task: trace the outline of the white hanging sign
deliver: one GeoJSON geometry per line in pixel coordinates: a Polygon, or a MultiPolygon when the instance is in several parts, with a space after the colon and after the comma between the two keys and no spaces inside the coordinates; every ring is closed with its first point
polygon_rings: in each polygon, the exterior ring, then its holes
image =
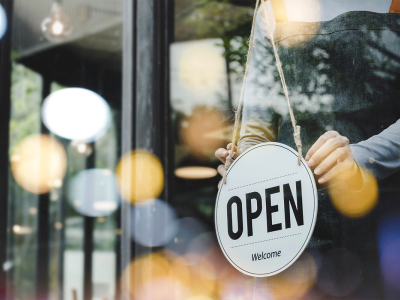
{"type": "Polygon", "coordinates": [[[280,273],[296,261],[302,253],[310,240],[316,222],[318,201],[316,185],[313,175],[306,162],[302,159],[300,167],[298,163],[298,153],[284,144],[276,143],[263,143],[255,146],[242,153],[232,164],[227,173],[227,183],[221,185],[217,198],[215,212],[216,231],[220,246],[226,257],[235,268],[247,275],[257,277],[271,276],[280,273]]]}

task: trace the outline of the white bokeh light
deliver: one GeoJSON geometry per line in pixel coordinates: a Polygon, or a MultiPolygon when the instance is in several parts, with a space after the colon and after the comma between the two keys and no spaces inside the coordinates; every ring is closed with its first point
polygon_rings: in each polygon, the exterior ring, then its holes
{"type": "Polygon", "coordinates": [[[7,25],[8,21],[7,19],[7,15],[2,5],[0,5],[0,39],[2,38],[7,30],[7,25]]]}
{"type": "Polygon", "coordinates": [[[116,186],[116,178],[112,171],[105,169],[89,169],[80,172],[74,176],[69,185],[68,198],[69,201],[76,211],[85,216],[96,217],[108,216],[118,208],[120,201],[116,186]]]}
{"type": "Polygon", "coordinates": [[[90,142],[97,140],[107,131],[111,123],[111,114],[109,105],[101,96],[89,90],[81,88],[67,88],[51,93],[45,100],[42,107],[42,116],[43,122],[50,131],[66,139],[90,142]]]}

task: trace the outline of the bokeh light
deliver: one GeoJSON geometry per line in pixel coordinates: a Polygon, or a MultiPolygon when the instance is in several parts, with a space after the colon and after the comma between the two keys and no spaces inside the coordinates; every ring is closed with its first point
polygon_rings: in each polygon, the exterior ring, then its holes
{"type": "Polygon", "coordinates": [[[358,288],[362,280],[363,271],[360,259],[353,253],[345,249],[339,248],[334,248],[321,255],[320,269],[319,269],[317,285],[320,289],[326,293],[336,297],[343,297],[349,295],[358,288]]]}
{"type": "Polygon", "coordinates": [[[279,300],[293,300],[302,298],[315,284],[317,276],[317,265],[312,255],[306,252],[305,251],[294,264],[284,271],[274,276],[262,278],[257,278],[257,290],[255,291],[254,300],[260,300],[265,299],[266,294],[270,299],[279,300]]]}
{"type": "Polygon", "coordinates": [[[198,159],[203,160],[208,160],[213,158],[216,149],[226,146],[226,127],[223,123],[224,119],[224,115],[216,109],[201,107],[194,110],[191,116],[185,118],[182,122],[180,128],[180,137],[189,152],[198,159]]]}
{"type": "Polygon", "coordinates": [[[190,290],[180,282],[169,278],[158,278],[148,282],[140,287],[137,292],[134,299],[141,300],[149,300],[147,299],[156,300],[172,300],[170,299],[179,300],[187,300],[190,295],[190,290]]]}
{"type": "MultiPolygon", "coordinates": [[[[308,0],[296,1],[291,0],[289,5],[285,5],[288,18],[292,22],[287,25],[292,26],[289,30],[297,29],[297,34],[289,37],[280,41],[280,45],[287,47],[297,47],[305,44],[313,38],[318,31],[321,25],[320,21],[322,16],[321,5],[323,1],[317,0],[308,0]],[[297,25],[299,24],[295,21],[307,22],[307,26],[301,27],[297,25]],[[299,30],[300,27],[302,30],[299,30]]],[[[265,17],[264,10],[263,12],[263,17],[265,17]]]]}
{"type": "Polygon", "coordinates": [[[32,228],[30,227],[18,225],[14,225],[13,228],[13,232],[18,235],[20,235],[31,234],[32,232],[32,228]]]}
{"type": "Polygon", "coordinates": [[[188,245],[186,255],[186,259],[187,263],[192,265],[197,264],[201,261],[201,258],[205,256],[208,251],[218,246],[217,240],[214,232],[206,232],[193,237],[193,238],[188,245]]]}
{"type": "Polygon", "coordinates": [[[225,77],[226,71],[225,61],[219,49],[213,45],[208,43],[198,43],[186,48],[180,57],[179,66],[179,75],[186,88],[192,92],[198,94],[206,94],[213,93],[218,87],[222,85],[225,77]]]}
{"type": "Polygon", "coordinates": [[[165,246],[166,248],[180,255],[184,255],[190,252],[190,248],[191,242],[198,236],[206,232],[207,230],[206,226],[200,221],[194,218],[182,218],[184,219],[179,219],[175,221],[178,230],[175,235],[173,240],[165,246]]]}
{"type": "Polygon", "coordinates": [[[37,134],[26,137],[17,144],[11,156],[11,167],[12,173],[17,183],[23,188],[33,193],[41,194],[49,192],[51,189],[60,187],[66,172],[67,160],[65,151],[62,145],[56,140],[46,135],[37,134]]]}
{"type": "Polygon", "coordinates": [[[158,278],[166,278],[171,274],[171,269],[170,262],[162,254],[154,253],[149,255],[143,256],[136,259],[130,263],[124,272],[124,283],[128,288],[133,297],[138,293],[140,287],[158,278]]]}
{"type": "Polygon", "coordinates": [[[71,141],[70,146],[79,154],[84,156],[88,156],[92,154],[93,150],[92,146],[89,144],[84,142],[78,141],[71,141]]]}
{"type": "Polygon", "coordinates": [[[0,39],[2,38],[7,30],[8,25],[8,21],[6,12],[3,6],[0,3],[0,39]]]}
{"type": "Polygon", "coordinates": [[[126,269],[124,273],[124,281],[134,299],[181,299],[185,300],[192,295],[191,294],[187,286],[185,286],[180,278],[182,275],[187,277],[189,275],[188,270],[184,268],[180,270],[175,266],[173,266],[173,258],[165,253],[154,253],[140,257],[133,261],[126,269]],[[169,283],[166,287],[165,283],[169,283]],[[129,276],[126,275],[129,271],[129,276]]]}
{"type": "Polygon", "coordinates": [[[76,148],[77,148],[77,151],[82,154],[86,153],[86,152],[88,148],[87,144],[85,143],[79,143],[76,148]]]}
{"type": "Polygon", "coordinates": [[[321,4],[319,0],[304,0],[300,3],[292,0],[289,5],[286,6],[286,8],[288,15],[292,21],[315,22],[321,21],[321,4]]]}
{"type": "Polygon", "coordinates": [[[399,297],[400,295],[400,236],[400,214],[389,216],[380,224],[378,234],[379,232],[378,238],[380,257],[380,262],[381,270],[385,284],[396,291],[396,295],[387,295],[392,297],[396,296],[399,297]]]}
{"type": "Polygon", "coordinates": [[[34,215],[38,214],[37,213],[37,208],[35,207],[30,207],[28,211],[29,211],[29,214],[34,215]]]}
{"type": "Polygon", "coordinates": [[[206,296],[202,295],[197,295],[199,296],[194,296],[189,298],[188,300],[214,300],[206,296]]]}
{"type": "Polygon", "coordinates": [[[150,247],[161,246],[167,244],[173,238],[177,231],[177,225],[175,221],[176,215],[172,207],[165,202],[158,199],[149,199],[151,200],[142,201],[131,207],[131,211],[132,237],[139,244],[150,247]]]}
{"type": "Polygon", "coordinates": [[[164,184],[164,178],[162,165],[157,157],[151,153],[143,150],[137,150],[126,154],[121,158],[117,166],[116,171],[119,191],[123,199],[129,202],[133,203],[144,200],[156,198],[161,194],[164,184]]]}
{"type": "Polygon", "coordinates": [[[206,278],[194,271],[192,266],[188,265],[184,257],[169,251],[163,251],[139,257],[132,261],[124,271],[123,282],[128,288],[134,299],[183,299],[187,300],[192,297],[196,297],[200,299],[217,299],[218,290],[217,281],[206,278]],[[169,285],[166,292],[164,285],[166,281],[169,285]],[[149,298],[143,298],[145,294],[149,298]]]}
{"type": "Polygon", "coordinates": [[[52,93],[45,99],[42,108],[42,116],[43,122],[50,131],[66,139],[90,142],[95,141],[105,134],[111,124],[111,112],[108,103],[99,95],[89,90],[81,88],[65,88],[52,93]]]}
{"type": "Polygon", "coordinates": [[[215,281],[209,278],[204,277],[201,273],[196,272],[195,266],[187,264],[187,260],[183,257],[177,257],[173,258],[172,265],[173,276],[179,280],[187,286],[190,290],[193,296],[205,296],[212,297],[216,291],[217,286],[215,281]]]}
{"type": "MultiPolygon", "coordinates": [[[[253,298],[255,282],[255,278],[247,276],[232,268],[228,276],[219,281],[219,297],[216,299],[225,300],[232,300],[236,299],[245,300],[257,300],[253,298]]],[[[272,299],[267,297],[269,295],[264,295],[263,299],[272,299]]]]}
{"type": "Polygon", "coordinates": [[[195,266],[195,272],[205,278],[213,280],[217,280],[222,278],[228,275],[232,268],[232,267],[226,259],[218,246],[215,246],[207,251],[201,258],[201,259],[197,266],[195,266]]]}
{"type": "MultiPolygon", "coordinates": [[[[254,285],[254,279],[239,272],[231,266],[224,256],[218,245],[214,232],[204,232],[208,229],[198,220],[191,217],[173,221],[177,228],[173,238],[164,250],[137,257],[128,265],[124,272],[123,281],[134,299],[180,299],[184,294],[185,300],[234,299],[253,299],[245,296],[252,296],[254,285]],[[168,293],[166,291],[165,283],[169,284],[168,293]],[[171,251],[172,247],[179,252],[171,251]],[[165,298],[165,292],[170,296],[165,298]]],[[[147,220],[144,226],[151,227],[158,216],[154,216],[150,221],[146,212],[139,212],[143,222],[147,220]]],[[[137,226],[139,233],[144,225],[137,226]]],[[[144,202],[133,206],[140,207],[144,202]]],[[[144,231],[144,236],[149,233],[144,231]]]]}
{"type": "Polygon", "coordinates": [[[376,205],[378,200],[378,185],[376,180],[372,174],[368,170],[364,169],[362,170],[363,178],[363,188],[359,191],[354,191],[349,188],[345,183],[338,180],[334,180],[333,184],[330,185],[328,189],[331,197],[331,200],[335,208],[342,214],[348,217],[355,218],[359,218],[364,216],[370,212],[376,205]]]}
{"type": "Polygon", "coordinates": [[[175,170],[175,175],[180,178],[187,179],[205,179],[214,177],[218,174],[217,170],[212,168],[206,167],[191,166],[189,167],[182,167],[175,170]]]}
{"type": "Polygon", "coordinates": [[[96,217],[107,216],[114,212],[118,207],[120,202],[117,188],[115,175],[109,170],[105,169],[89,169],[80,172],[74,176],[70,182],[68,189],[68,198],[70,203],[76,211],[85,216],[96,217]]]}

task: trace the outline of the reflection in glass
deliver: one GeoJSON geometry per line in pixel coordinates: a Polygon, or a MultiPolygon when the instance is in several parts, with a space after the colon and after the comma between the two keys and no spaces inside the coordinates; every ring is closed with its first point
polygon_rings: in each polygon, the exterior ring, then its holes
{"type": "Polygon", "coordinates": [[[52,5],[50,14],[42,21],[41,25],[41,29],[45,37],[50,41],[55,42],[59,42],[63,40],[63,39],[71,34],[73,29],[69,16],[65,13],[61,4],[55,1],[52,5]]]}
{"type": "Polygon", "coordinates": [[[224,116],[218,109],[203,107],[198,107],[192,111],[191,115],[184,118],[180,125],[180,136],[188,151],[196,158],[202,160],[209,160],[214,156],[215,150],[226,145],[226,138],[230,136],[225,125],[223,124],[224,116]]]}
{"type": "Polygon", "coordinates": [[[211,43],[203,42],[204,43],[193,42],[191,46],[185,47],[180,56],[179,69],[180,78],[186,89],[193,93],[202,94],[209,94],[214,92],[223,82],[225,74],[225,62],[221,54],[221,51],[211,43]]]}

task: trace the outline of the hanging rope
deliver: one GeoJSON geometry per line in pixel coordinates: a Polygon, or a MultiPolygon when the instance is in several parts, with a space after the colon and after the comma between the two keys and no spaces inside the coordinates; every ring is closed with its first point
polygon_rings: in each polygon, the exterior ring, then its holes
{"type": "MultiPolygon", "coordinates": [[[[225,166],[226,171],[227,171],[232,163],[232,159],[236,152],[234,152],[239,126],[239,122],[243,105],[244,91],[249,67],[251,59],[253,44],[254,34],[256,19],[260,0],[257,0],[253,18],[251,33],[249,41],[249,46],[242,88],[239,103],[237,110],[235,114],[235,121],[233,130],[232,143],[232,147],[226,159],[225,166]]],[[[300,134],[300,126],[296,126],[296,121],[291,107],[290,102],[288,91],[282,67],[278,53],[276,47],[273,33],[271,29],[265,4],[263,0],[262,4],[266,19],[267,23],[268,30],[271,40],[273,47],[276,63],[287,103],[292,124],[294,131],[294,138],[296,146],[298,150],[298,163],[300,166],[302,155],[302,144],[300,134]]],[[[224,173],[223,179],[223,183],[226,184],[226,172],[224,173]]]]}

